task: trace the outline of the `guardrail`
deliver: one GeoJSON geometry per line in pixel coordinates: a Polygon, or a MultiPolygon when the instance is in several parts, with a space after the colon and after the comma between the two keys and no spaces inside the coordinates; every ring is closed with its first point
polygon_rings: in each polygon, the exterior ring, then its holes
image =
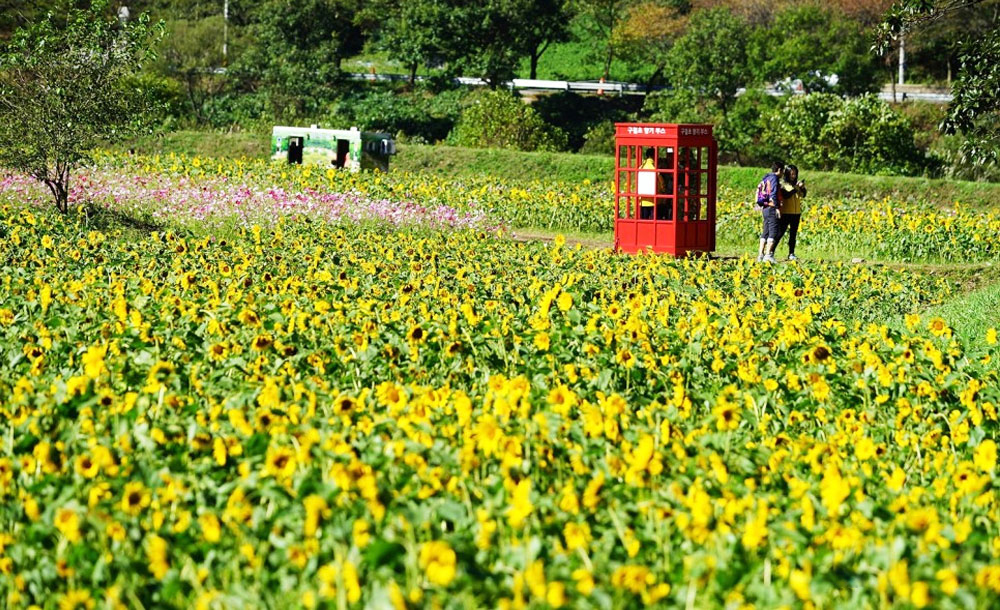
{"type": "MultiPolygon", "coordinates": [[[[623,82],[575,81],[532,79],[514,79],[504,83],[506,88],[521,90],[556,91],[570,91],[600,93],[615,95],[645,95],[650,89],[643,84],[623,82]]],[[[918,100],[936,103],[949,103],[953,96],[949,93],[923,92],[897,92],[894,100],[891,91],[883,90],[878,93],[881,99],[888,101],[918,100]]],[[[354,80],[375,82],[408,81],[410,77],[400,74],[364,73],[348,73],[348,77],[354,80]]],[[[486,86],[487,82],[482,79],[473,77],[457,77],[452,80],[457,84],[468,86],[486,86]]],[[[786,90],[772,87],[764,90],[771,96],[779,96],[787,94],[786,90]]],[[[417,75],[416,80],[422,82],[428,79],[417,75]]],[[[792,90],[792,94],[800,95],[805,92],[792,90]]],[[[655,86],[652,90],[661,90],[667,87],[655,86]]],[[[738,95],[743,93],[745,89],[740,89],[738,95]]]]}
{"type": "MultiPolygon", "coordinates": [[[[619,95],[644,95],[647,91],[647,87],[641,84],[622,82],[576,81],[530,79],[514,79],[505,82],[504,86],[511,89],[526,90],[597,92],[619,95]]],[[[376,82],[395,82],[408,81],[410,76],[399,74],[365,73],[348,73],[347,76],[353,80],[376,82]]],[[[453,83],[468,86],[486,86],[488,83],[484,79],[473,77],[454,77],[453,83]]],[[[421,82],[426,81],[427,77],[417,76],[416,81],[421,82]]],[[[654,90],[661,88],[656,86],[654,90]]]]}

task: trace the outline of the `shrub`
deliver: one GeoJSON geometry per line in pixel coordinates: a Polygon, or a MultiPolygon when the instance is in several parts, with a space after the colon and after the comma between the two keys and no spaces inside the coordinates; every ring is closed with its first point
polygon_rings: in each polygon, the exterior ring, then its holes
{"type": "Polygon", "coordinates": [[[790,160],[802,166],[817,169],[829,169],[833,164],[832,155],[836,152],[829,149],[823,139],[822,129],[828,123],[830,115],[843,107],[844,103],[840,97],[826,93],[815,93],[807,95],[788,97],[783,106],[774,110],[771,117],[764,122],[765,127],[763,141],[767,143],[773,156],[790,160]]]}
{"type": "Polygon", "coordinates": [[[771,149],[771,154],[807,168],[880,175],[915,175],[936,171],[937,162],[926,154],[916,143],[914,130],[909,119],[872,94],[846,101],[832,94],[814,93],[808,95],[791,97],[766,120],[763,140],[771,149]]]}
{"type": "Polygon", "coordinates": [[[782,105],[781,99],[768,94],[761,89],[751,89],[736,98],[725,118],[719,122],[714,132],[721,151],[725,153],[723,158],[731,156],[741,165],[750,164],[765,165],[775,156],[775,147],[762,137],[768,124],[776,115],[776,109],[782,105]]]}
{"type": "Polygon", "coordinates": [[[712,100],[701,98],[694,90],[687,88],[675,88],[666,90],[655,91],[647,95],[642,111],[651,122],[678,123],[692,123],[715,122],[718,113],[712,100]]]}
{"type": "Polygon", "coordinates": [[[382,87],[374,89],[365,87],[352,90],[344,94],[331,106],[331,110],[323,119],[326,124],[333,126],[353,125],[365,130],[388,132],[408,141],[435,143],[444,140],[453,128],[460,115],[462,100],[469,95],[463,90],[454,89],[431,95],[421,89],[414,92],[404,92],[382,87]]]}
{"type": "Polygon", "coordinates": [[[592,125],[587,131],[584,136],[584,142],[579,152],[583,154],[591,154],[614,155],[616,131],[613,121],[604,121],[592,125]]]}
{"type": "Polygon", "coordinates": [[[584,96],[574,92],[565,91],[541,96],[532,104],[532,108],[548,123],[563,130],[567,135],[570,149],[579,150],[585,145],[588,133],[593,129],[612,124],[617,121],[626,121],[643,101],[632,96],[584,96]]]}
{"type": "Polygon", "coordinates": [[[459,121],[449,137],[450,143],[460,146],[483,148],[508,148],[529,151],[557,151],[567,149],[567,137],[563,131],[546,123],[531,107],[526,105],[516,96],[506,91],[492,90],[477,94],[463,112],[459,121]]]}
{"type": "Polygon", "coordinates": [[[914,140],[914,131],[908,119],[895,111],[885,102],[872,94],[846,101],[841,108],[830,113],[828,122],[822,129],[821,138],[830,151],[834,170],[848,172],[889,175],[893,174],[914,175],[922,173],[928,168],[928,159],[917,147],[914,140]]]}

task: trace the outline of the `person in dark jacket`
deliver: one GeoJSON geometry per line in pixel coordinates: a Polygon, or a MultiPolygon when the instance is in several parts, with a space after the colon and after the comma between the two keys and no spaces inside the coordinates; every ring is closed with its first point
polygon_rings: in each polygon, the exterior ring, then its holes
{"type": "Polygon", "coordinates": [[[762,178],[757,196],[757,203],[761,208],[763,219],[763,228],[760,240],[759,250],[757,258],[758,262],[775,262],[773,252],[778,236],[781,201],[780,196],[780,178],[783,168],[783,163],[779,161],[774,161],[771,167],[771,171],[762,178]]]}

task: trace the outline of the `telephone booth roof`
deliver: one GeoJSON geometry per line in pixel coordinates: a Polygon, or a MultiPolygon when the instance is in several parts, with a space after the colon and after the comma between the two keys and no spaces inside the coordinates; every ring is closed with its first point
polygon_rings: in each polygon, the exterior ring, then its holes
{"type": "Polygon", "coordinates": [[[623,144],[634,143],[634,144],[645,143],[655,144],[661,142],[677,143],[683,145],[709,145],[713,138],[713,125],[707,124],[663,124],[641,123],[616,123],[616,140],[623,144]]]}

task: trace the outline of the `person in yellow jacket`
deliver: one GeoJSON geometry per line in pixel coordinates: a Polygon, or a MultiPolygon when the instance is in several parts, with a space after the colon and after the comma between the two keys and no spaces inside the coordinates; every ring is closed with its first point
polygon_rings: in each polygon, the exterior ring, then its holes
{"type": "MultiPolygon", "coordinates": [[[[656,171],[657,169],[654,159],[654,149],[650,147],[645,149],[643,162],[639,169],[641,171],[649,171],[656,172],[655,182],[655,194],[661,194],[665,191],[663,174],[656,171]]],[[[639,198],[640,208],[640,219],[654,220],[655,200],[651,193],[641,193],[639,198]]]]}
{"type": "Polygon", "coordinates": [[[797,260],[795,253],[796,241],[802,210],[802,200],[806,195],[806,190],[804,180],[799,180],[798,169],[795,165],[789,165],[784,168],[779,185],[781,192],[781,214],[778,220],[778,234],[774,242],[772,253],[776,252],[778,244],[787,231],[789,236],[788,243],[789,252],[788,260],[793,261],[797,260]]]}

